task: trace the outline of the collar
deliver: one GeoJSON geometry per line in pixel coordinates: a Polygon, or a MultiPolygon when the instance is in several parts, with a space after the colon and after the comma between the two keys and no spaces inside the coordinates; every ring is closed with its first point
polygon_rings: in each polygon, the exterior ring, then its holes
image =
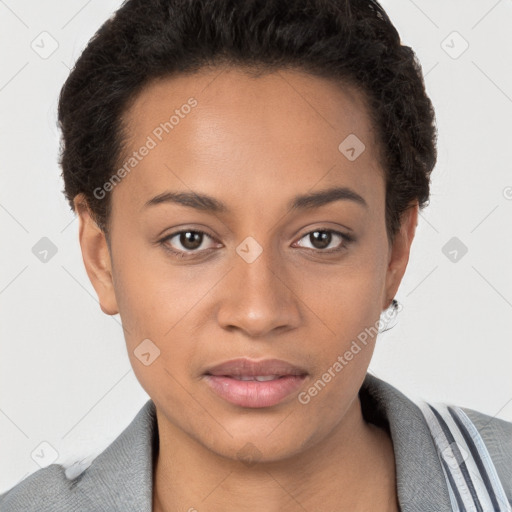
{"type": "Polygon", "coordinates": [[[419,407],[402,393],[386,382],[368,372],[359,393],[364,418],[385,428],[391,435],[395,457],[398,501],[402,512],[452,512],[448,488],[436,447],[425,419],[419,407]]]}

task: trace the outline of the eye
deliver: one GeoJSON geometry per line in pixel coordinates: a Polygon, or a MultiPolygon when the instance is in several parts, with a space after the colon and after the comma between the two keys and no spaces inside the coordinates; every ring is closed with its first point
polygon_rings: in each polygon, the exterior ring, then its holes
{"type": "MultiPolygon", "coordinates": [[[[327,253],[338,252],[347,248],[347,245],[355,239],[350,235],[333,230],[327,229],[319,229],[310,232],[303,236],[300,240],[305,239],[311,243],[312,247],[305,247],[320,252],[327,253]]],[[[299,244],[299,246],[304,247],[303,245],[299,244]]]]}
{"type": "Polygon", "coordinates": [[[202,245],[206,238],[213,240],[211,236],[204,232],[199,230],[186,229],[169,235],[159,241],[164,247],[167,250],[180,257],[187,257],[190,252],[191,255],[200,252],[206,252],[211,248],[206,248],[202,245]]]}
{"type": "MultiPolygon", "coordinates": [[[[180,231],[173,233],[158,241],[164,248],[175,256],[181,258],[192,257],[200,254],[209,252],[216,247],[205,247],[205,243],[206,239],[215,240],[205,232],[200,230],[185,229],[180,231]]],[[[335,253],[346,249],[349,243],[354,242],[354,237],[348,234],[329,229],[317,229],[302,236],[300,240],[304,239],[310,242],[312,247],[305,246],[296,242],[296,245],[321,253],[335,253]]]]}

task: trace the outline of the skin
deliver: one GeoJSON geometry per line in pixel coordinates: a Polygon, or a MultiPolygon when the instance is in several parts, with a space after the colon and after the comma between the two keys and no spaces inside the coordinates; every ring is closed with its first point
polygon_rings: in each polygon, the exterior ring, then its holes
{"type": "Polygon", "coordinates": [[[385,182],[375,135],[360,91],[294,70],[281,70],[255,78],[233,68],[215,68],[190,75],[161,79],[146,86],[125,113],[128,133],[125,158],[143,144],[154,129],[192,96],[199,104],[113,189],[109,243],[94,221],[82,195],[74,200],[80,220],[79,236],[86,269],[104,313],[121,315],[130,360],[138,380],[156,405],[160,447],[155,463],[153,505],[155,511],[355,511],[398,511],[392,441],[386,431],[364,421],[358,395],[375,347],[375,337],[307,404],[300,404],[295,393],[274,407],[251,409],[232,405],[210,391],[202,375],[208,367],[240,356],[256,359],[278,358],[305,368],[309,374],[300,391],[308,390],[366,328],[378,325],[379,315],[388,307],[405,272],[417,223],[418,205],[413,202],[402,218],[402,227],[392,244],[387,238],[385,220],[385,182]],[[229,212],[213,213],[171,203],[143,208],[149,199],[168,190],[208,194],[225,203],[229,212]],[[350,200],[338,200],[316,208],[293,211],[286,205],[296,195],[314,192],[335,186],[350,187],[365,199],[367,207],[350,200]],[[341,252],[328,254],[310,233],[321,228],[354,234],[352,244],[334,234],[327,249],[341,247],[341,252]],[[367,146],[357,159],[350,162],[337,147],[352,132],[367,146]],[[178,236],[161,244],[159,240],[184,228],[207,231],[198,250],[178,236]],[[235,250],[248,235],[264,249],[256,260],[248,264],[235,250]],[[133,354],[143,339],[150,339],[161,353],[148,367],[133,354]],[[248,464],[238,452],[249,443],[258,463],[248,464]],[[178,258],[164,249],[165,244],[183,252],[196,252],[192,258],[178,258]]]}

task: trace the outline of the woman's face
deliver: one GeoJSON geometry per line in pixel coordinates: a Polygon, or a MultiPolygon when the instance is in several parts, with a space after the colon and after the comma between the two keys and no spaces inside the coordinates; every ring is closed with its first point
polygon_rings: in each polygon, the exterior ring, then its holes
{"type": "Polygon", "coordinates": [[[112,191],[110,255],[103,236],[85,214],[81,223],[81,240],[87,270],[99,296],[103,312],[121,315],[130,359],[137,378],[157,406],[160,432],[177,431],[217,454],[236,459],[280,460],[305,450],[335,432],[358,406],[357,396],[372,355],[380,315],[393,298],[404,273],[416,222],[417,208],[410,208],[406,227],[390,246],[385,231],[385,184],[374,132],[360,94],[352,88],[341,88],[331,82],[294,71],[281,71],[252,79],[237,69],[218,69],[156,81],[145,88],[126,112],[128,134],[117,180],[104,188],[112,191]],[[300,369],[302,377],[282,377],[288,382],[242,382],[233,376],[211,378],[205,374],[215,366],[240,357],[256,361],[279,359],[300,369]],[[183,203],[170,200],[171,194],[182,194],[183,203]],[[319,193],[333,189],[337,191],[313,199],[319,193]],[[229,395],[213,390],[212,381],[229,395]]]}

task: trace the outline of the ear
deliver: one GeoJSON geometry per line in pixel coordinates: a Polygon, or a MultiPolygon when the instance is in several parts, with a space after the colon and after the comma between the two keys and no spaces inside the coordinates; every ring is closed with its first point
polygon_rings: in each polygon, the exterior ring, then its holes
{"type": "Polygon", "coordinates": [[[84,264],[89,278],[98,296],[101,310],[108,315],[113,315],[118,313],[118,308],[115,296],[113,282],[110,252],[104,232],[98,226],[94,219],[91,211],[83,194],[78,194],[73,200],[76,212],[79,217],[79,238],[84,264]]]}
{"type": "Polygon", "coordinates": [[[388,308],[398,289],[407,266],[412,242],[415,235],[415,231],[418,223],[418,219],[419,203],[416,201],[411,203],[402,215],[400,229],[397,233],[389,251],[389,256],[387,273],[386,278],[385,302],[382,309],[388,308]]]}

